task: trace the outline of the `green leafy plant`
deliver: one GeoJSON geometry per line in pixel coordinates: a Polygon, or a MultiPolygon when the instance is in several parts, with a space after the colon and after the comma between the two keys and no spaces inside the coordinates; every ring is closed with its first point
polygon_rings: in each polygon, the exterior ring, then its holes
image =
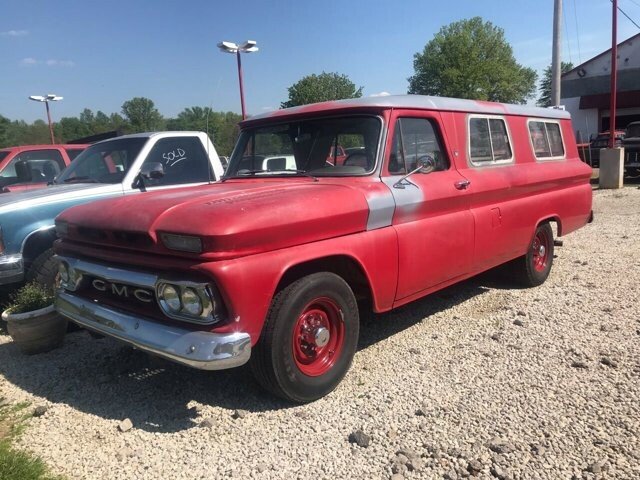
{"type": "Polygon", "coordinates": [[[9,301],[6,306],[12,314],[17,314],[29,312],[44,308],[52,304],[54,300],[53,292],[48,288],[37,283],[33,282],[23,286],[9,297],[9,301]]]}

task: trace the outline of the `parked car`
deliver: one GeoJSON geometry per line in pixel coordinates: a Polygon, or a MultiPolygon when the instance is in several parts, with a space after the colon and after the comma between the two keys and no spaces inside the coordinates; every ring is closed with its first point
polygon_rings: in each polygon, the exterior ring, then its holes
{"type": "Polygon", "coordinates": [[[627,126],[623,143],[625,150],[624,166],[626,174],[631,177],[640,177],[640,122],[632,122],[627,126]]]}
{"type": "Polygon", "coordinates": [[[537,286],[545,282],[554,261],[554,231],[563,236],[585,225],[592,217],[591,168],[579,160],[569,114],[561,110],[443,98],[406,95],[336,101],[260,114],[241,123],[241,133],[223,180],[215,184],[115,198],[70,208],[56,218],[61,285],[55,308],[71,321],[140,349],[195,368],[214,370],[233,367],[249,362],[258,382],[275,394],[294,402],[310,402],[334,390],[348,370],[357,347],[360,317],[370,311],[385,312],[506,262],[520,285],[537,286]],[[339,135],[348,135],[362,145],[362,165],[331,165],[325,160],[339,135]],[[296,170],[246,169],[246,158],[279,154],[294,157],[296,170]]]}
{"type": "Polygon", "coordinates": [[[158,132],[122,136],[96,143],[85,150],[56,178],[56,184],[40,190],[0,195],[0,285],[17,285],[25,279],[38,281],[45,284],[52,284],[56,273],[52,245],[55,239],[54,218],[65,209],[73,205],[88,203],[96,199],[117,196],[137,197],[136,193],[145,190],[150,192],[187,184],[199,184],[220,179],[223,172],[215,149],[203,132],[158,132]]]}
{"type": "Polygon", "coordinates": [[[0,192],[21,191],[45,187],[49,183],[78,155],[90,145],[31,145],[5,148],[0,150],[0,192]]]}
{"type": "MultiPolygon", "coordinates": [[[[599,133],[587,143],[578,144],[578,151],[581,159],[593,168],[599,168],[600,149],[609,147],[610,135],[610,131],[606,131],[599,133]]],[[[624,138],[625,132],[624,130],[616,130],[615,145],[616,147],[622,146],[622,142],[624,138]]]]}

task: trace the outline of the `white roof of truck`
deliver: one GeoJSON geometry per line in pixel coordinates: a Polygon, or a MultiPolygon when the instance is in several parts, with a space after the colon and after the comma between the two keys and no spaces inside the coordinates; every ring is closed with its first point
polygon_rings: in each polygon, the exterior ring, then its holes
{"type": "Polygon", "coordinates": [[[331,101],[305,105],[268,112],[250,117],[247,121],[258,120],[281,116],[353,108],[386,108],[419,109],[446,111],[455,111],[472,113],[501,115],[508,114],[523,116],[559,119],[567,119],[571,117],[567,111],[553,108],[545,108],[523,105],[508,104],[484,101],[420,95],[391,95],[331,101]]]}

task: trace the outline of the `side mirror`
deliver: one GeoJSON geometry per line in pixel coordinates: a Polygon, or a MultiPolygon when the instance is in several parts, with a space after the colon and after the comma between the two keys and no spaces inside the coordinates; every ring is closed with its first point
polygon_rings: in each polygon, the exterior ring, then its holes
{"type": "Polygon", "coordinates": [[[424,155],[419,157],[417,161],[417,165],[419,173],[426,174],[430,173],[434,171],[436,167],[436,163],[434,158],[429,155],[424,155]]]}
{"type": "Polygon", "coordinates": [[[163,164],[159,162],[151,162],[143,164],[140,173],[140,175],[146,179],[158,179],[162,178],[165,174],[163,164]]]}

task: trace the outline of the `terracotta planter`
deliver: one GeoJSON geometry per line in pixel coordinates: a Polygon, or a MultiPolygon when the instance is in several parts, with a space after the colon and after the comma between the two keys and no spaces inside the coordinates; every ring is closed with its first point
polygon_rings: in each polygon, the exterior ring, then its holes
{"type": "Polygon", "coordinates": [[[7,321],[8,331],[11,336],[22,352],[29,355],[33,354],[46,352],[56,348],[62,345],[67,328],[67,320],[56,312],[53,305],[35,311],[18,314],[12,314],[10,309],[5,310],[2,314],[2,319],[7,321]]]}

